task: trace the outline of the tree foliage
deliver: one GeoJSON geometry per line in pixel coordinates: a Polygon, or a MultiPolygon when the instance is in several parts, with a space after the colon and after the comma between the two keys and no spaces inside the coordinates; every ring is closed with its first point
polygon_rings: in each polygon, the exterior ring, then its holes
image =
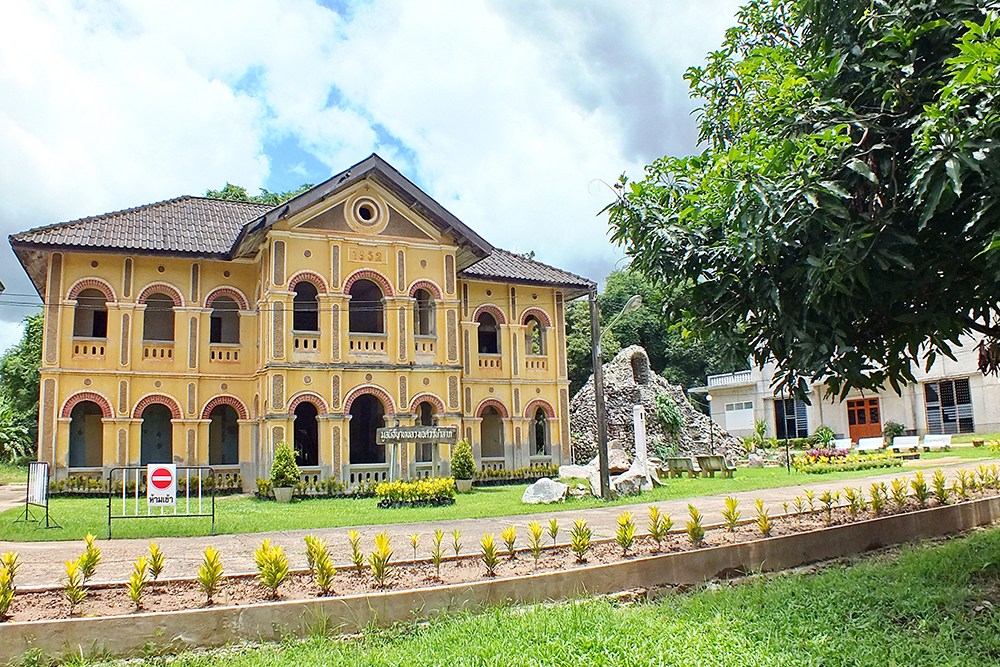
{"type": "Polygon", "coordinates": [[[7,350],[0,359],[0,426],[2,442],[0,456],[7,460],[27,457],[34,451],[37,433],[39,390],[39,373],[44,322],[43,314],[39,312],[24,319],[24,330],[20,342],[7,350]]]}
{"type": "Polygon", "coordinates": [[[313,184],[303,184],[299,188],[283,192],[271,192],[261,187],[258,195],[250,195],[245,187],[228,183],[220,190],[206,190],[205,197],[233,201],[240,201],[264,204],[275,206],[279,205],[312,188],[313,184]]]}
{"type": "Polygon", "coordinates": [[[751,0],[705,65],[687,71],[692,95],[701,99],[700,136],[705,149],[695,156],[659,158],[635,183],[623,176],[609,211],[614,240],[624,245],[636,271],[681,289],[679,315],[697,332],[710,331],[736,353],[750,354],[759,365],[773,358],[779,366],[778,387],[803,388],[805,378],[822,378],[832,393],[913,381],[911,363],[929,365],[969,332],[1000,336],[1000,226],[1000,157],[996,145],[1000,132],[1000,25],[996,0],[882,0],[835,2],[816,0],[751,0]]]}

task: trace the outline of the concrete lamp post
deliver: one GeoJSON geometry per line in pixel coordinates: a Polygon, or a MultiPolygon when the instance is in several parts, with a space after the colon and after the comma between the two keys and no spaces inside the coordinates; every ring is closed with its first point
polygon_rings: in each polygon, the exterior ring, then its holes
{"type": "Polygon", "coordinates": [[[710,422],[709,426],[710,440],[710,451],[714,456],[714,422],[712,414],[712,397],[711,393],[706,393],[705,396],[708,406],[708,414],[710,422]]]}
{"type": "MultiPolygon", "coordinates": [[[[608,435],[603,377],[603,369],[600,346],[601,334],[597,301],[596,287],[590,290],[589,299],[591,327],[592,357],[594,373],[595,403],[598,437],[598,452],[602,499],[611,500],[611,493],[608,454],[608,435]]],[[[608,324],[606,331],[610,331],[613,326],[625,314],[636,310],[642,306],[642,300],[641,295],[633,295],[626,303],[622,309],[608,324]]]]}

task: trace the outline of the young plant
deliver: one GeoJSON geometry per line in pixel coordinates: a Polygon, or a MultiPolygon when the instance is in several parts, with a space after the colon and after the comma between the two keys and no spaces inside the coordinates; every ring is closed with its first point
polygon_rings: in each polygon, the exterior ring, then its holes
{"type": "Polygon", "coordinates": [[[623,557],[627,555],[629,550],[634,544],[636,530],[636,526],[631,513],[627,511],[620,514],[617,518],[617,528],[615,536],[615,541],[622,550],[623,557]]]}
{"type": "Polygon", "coordinates": [[[333,591],[334,580],[336,573],[336,569],[329,554],[327,545],[325,541],[314,537],[312,544],[307,541],[307,548],[312,550],[310,571],[323,596],[329,596],[333,591]]]}
{"type": "Polygon", "coordinates": [[[870,497],[870,502],[873,513],[877,516],[881,515],[885,508],[888,496],[888,490],[884,482],[876,482],[871,485],[869,493],[870,497]]]}
{"type": "Polygon", "coordinates": [[[452,545],[456,559],[459,556],[461,548],[461,543],[460,539],[461,537],[462,531],[458,529],[451,530],[452,540],[452,545]]]}
{"type": "Polygon", "coordinates": [[[505,544],[508,556],[508,559],[512,560],[516,558],[515,550],[515,546],[517,535],[515,526],[511,525],[501,531],[501,538],[505,544]]]}
{"type": "Polygon", "coordinates": [[[163,571],[165,566],[165,555],[156,543],[151,541],[149,545],[148,570],[149,578],[152,582],[156,582],[163,571]]]}
{"type": "Polygon", "coordinates": [[[697,508],[690,504],[688,504],[690,518],[686,523],[686,532],[692,545],[696,548],[703,543],[705,535],[705,530],[703,524],[703,517],[697,508]]]}
{"type": "Polygon", "coordinates": [[[387,533],[383,531],[375,537],[375,549],[369,557],[369,563],[374,580],[378,588],[385,588],[391,569],[390,562],[393,554],[387,533]]]}
{"type": "Polygon", "coordinates": [[[306,548],[307,567],[311,575],[315,574],[316,561],[320,553],[327,551],[326,542],[311,534],[304,537],[306,548]]]}
{"type": "Polygon", "coordinates": [[[793,508],[797,516],[801,516],[804,511],[804,502],[802,496],[796,496],[793,501],[793,508]]]}
{"type": "Polygon", "coordinates": [[[487,577],[494,577],[496,574],[496,569],[499,564],[500,560],[499,552],[495,542],[495,536],[492,534],[484,534],[481,540],[481,548],[480,559],[485,567],[487,577]]]}
{"type": "Polygon", "coordinates": [[[931,484],[932,494],[939,505],[944,505],[948,502],[950,493],[946,483],[946,479],[942,471],[939,469],[933,473],[931,484]]]}
{"type": "Polygon", "coordinates": [[[930,497],[931,493],[921,470],[915,473],[914,478],[910,481],[910,485],[913,491],[913,495],[916,500],[918,505],[921,509],[925,508],[930,497]]]}
{"type": "Polygon", "coordinates": [[[773,527],[771,520],[762,500],[760,499],[755,499],[756,513],[756,523],[763,537],[770,537],[773,527]]]}
{"type": "Polygon", "coordinates": [[[528,533],[529,547],[533,557],[536,569],[537,569],[542,551],[542,540],[544,531],[541,525],[538,521],[533,521],[528,524],[528,533]]]}
{"type": "Polygon", "coordinates": [[[209,545],[205,550],[203,560],[197,572],[197,578],[199,586],[206,595],[206,604],[212,604],[214,595],[219,591],[224,571],[219,551],[209,545]]]}
{"type": "Polygon", "coordinates": [[[852,517],[856,517],[868,507],[864,497],[862,488],[845,487],[844,494],[848,504],[849,512],[852,517]]]}
{"type": "Polygon", "coordinates": [[[142,600],[144,596],[148,573],[148,559],[144,556],[139,556],[135,562],[127,584],[127,591],[130,598],[134,604],[137,611],[142,608],[142,600]]]}
{"type": "Polygon", "coordinates": [[[803,490],[809,507],[809,512],[812,513],[815,511],[815,507],[814,503],[815,499],[815,492],[811,489],[803,490]]]}
{"type": "Polygon", "coordinates": [[[897,511],[901,511],[905,509],[908,501],[908,492],[905,480],[898,478],[891,480],[891,496],[894,507],[897,511]]]}
{"type": "Polygon", "coordinates": [[[727,532],[733,534],[741,516],[741,512],[738,508],[740,503],[735,497],[727,497],[723,500],[725,505],[722,511],[722,515],[727,532]]]}
{"type": "Polygon", "coordinates": [[[558,523],[556,518],[550,519],[547,531],[549,536],[551,539],[554,547],[556,546],[557,538],[559,532],[559,528],[558,523]]]}
{"type": "Polygon", "coordinates": [[[657,552],[661,548],[661,544],[666,538],[670,529],[674,524],[669,514],[665,515],[661,514],[657,506],[651,505],[648,509],[649,513],[648,526],[649,533],[651,538],[656,544],[657,552]]]}
{"type": "Polygon", "coordinates": [[[83,577],[83,583],[85,583],[94,576],[97,567],[101,559],[101,550],[96,545],[96,536],[89,533],[84,537],[85,545],[84,553],[79,557],[79,565],[81,573],[83,577]]]}
{"type": "Polygon", "coordinates": [[[782,503],[783,512],[784,516],[789,514],[789,503],[786,501],[782,503]]]}
{"type": "Polygon", "coordinates": [[[278,588],[287,579],[289,572],[289,565],[282,546],[272,546],[269,539],[265,539],[255,552],[254,557],[258,570],[259,581],[269,591],[272,599],[277,597],[278,588]]]}
{"type": "Polygon", "coordinates": [[[827,490],[820,495],[820,501],[823,506],[823,511],[825,516],[825,520],[828,525],[832,523],[832,510],[835,502],[833,493],[831,491],[827,490]]]}
{"type": "Polygon", "coordinates": [[[63,596],[69,602],[70,608],[70,615],[75,614],[76,607],[84,601],[87,595],[87,591],[84,585],[84,575],[80,563],[80,559],[65,562],[66,578],[63,584],[63,596]]]}
{"type": "Polygon", "coordinates": [[[443,540],[444,536],[444,531],[437,529],[434,532],[434,537],[432,541],[431,559],[435,569],[437,578],[440,579],[440,574],[441,566],[444,556],[443,540]]]}
{"type": "Polygon", "coordinates": [[[17,553],[13,552],[5,552],[0,557],[0,621],[3,621],[7,616],[14,600],[16,589],[15,578],[16,572],[19,566],[17,553]]]}
{"type": "Polygon", "coordinates": [[[351,560],[357,574],[362,574],[366,563],[365,557],[361,550],[360,544],[361,538],[359,531],[351,529],[348,534],[348,538],[351,546],[351,560]]]}
{"type": "Polygon", "coordinates": [[[420,533],[409,534],[410,543],[412,547],[413,559],[416,560],[417,556],[417,552],[419,543],[420,533]]]}
{"type": "Polygon", "coordinates": [[[584,519],[579,519],[574,522],[570,535],[570,547],[571,551],[576,557],[577,563],[585,563],[587,554],[591,547],[592,530],[584,519]]]}

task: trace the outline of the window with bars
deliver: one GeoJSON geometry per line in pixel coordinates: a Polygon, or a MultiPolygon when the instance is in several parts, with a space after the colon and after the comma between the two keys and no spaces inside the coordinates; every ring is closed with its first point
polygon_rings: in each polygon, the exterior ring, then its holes
{"type": "Polygon", "coordinates": [[[973,433],[975,428],[969,378],[956,379],[925,383],[924,388],[928,432],[932,434],[944,434],[973,433]]]}
{"type": "Polygon", "coordinates": [[[779,440],[786,438],[804,438],[809,436],[807,417],[807,405],[800,399],[774,399],[776,436],[779,440]]]}

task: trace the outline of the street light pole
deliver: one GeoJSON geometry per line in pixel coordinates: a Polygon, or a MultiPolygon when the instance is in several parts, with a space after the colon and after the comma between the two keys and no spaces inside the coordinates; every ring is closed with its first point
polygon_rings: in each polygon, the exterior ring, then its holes
{"type": "Polygon", "coordinates": [[[710,440],[710,446],[711,454],[714,454],[714,422],[712,414],[712,397],[711,393],[706,393],[705,396],[708,406],[708,414],[710,422],[709,424],[710,440]]]}

